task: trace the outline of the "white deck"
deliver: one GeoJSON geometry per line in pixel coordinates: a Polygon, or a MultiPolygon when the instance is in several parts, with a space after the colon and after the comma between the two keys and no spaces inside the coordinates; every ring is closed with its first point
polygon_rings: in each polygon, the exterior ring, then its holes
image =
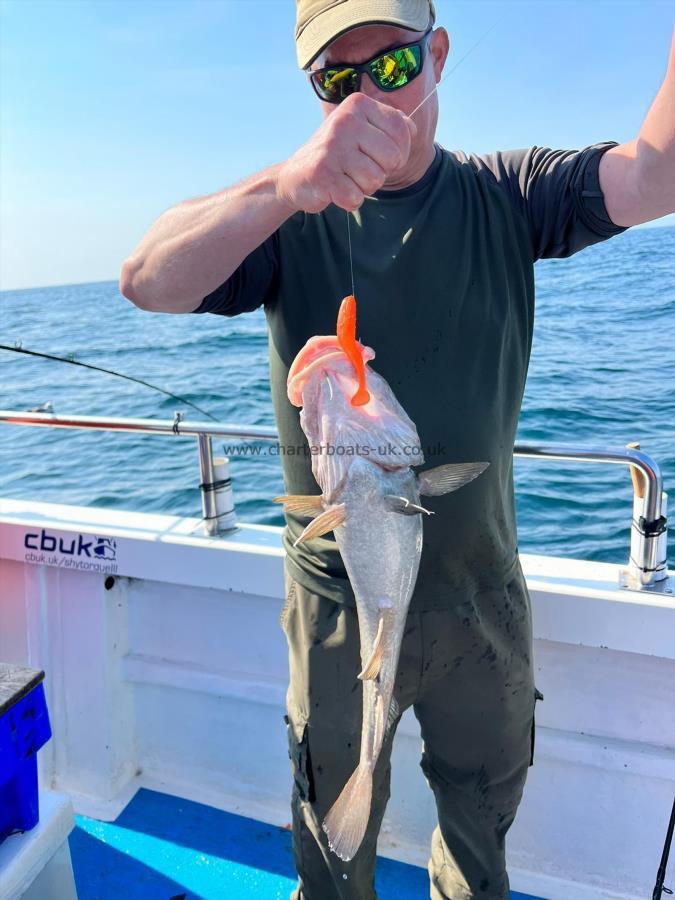
{"type": "MultiPolygon", "coordinates": [[[[287,677],[286,641],[278,625],[283,586],[280,528],[248,525],[228,539],[202,537],[199,520],[14,500],[0,500],[0,660],[43,668],[54,739],[39,753],[42,785],[71,795],[77,812],[113,819],[139,786],[153,787],[282,825],[289,821],[290,778],[282,718],[287,677]],[[115,539],[104,547],[103,559],[92,555],[97,538],[115,539]]],[[[507,837],[512,888],[556,900],[651,897],[675,785],[675,719],[671,713],[675,677],[675,602],[672,595],[642,594],[619,589],[618,566],[524,555],[522,559],[533,602],[537,683],[546,700],[538,705],[536,754],[517,821],[507,837]]],[[[398,729],[393,759],[392,794],[381,836],[380,853],[424,866],[435,817],[433,798],[419,769],[420,741],[417,723],[409,710],[398,729]]]]}

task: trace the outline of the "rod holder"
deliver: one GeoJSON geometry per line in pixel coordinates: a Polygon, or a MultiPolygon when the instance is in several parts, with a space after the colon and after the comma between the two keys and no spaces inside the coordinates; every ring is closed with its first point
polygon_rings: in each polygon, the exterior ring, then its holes
{"type": "Polygon", "coordinates": [[[236,529],[236,518],[231,481],[229,474],[229,459],[225,457],[213,458],[212,439],[210,434],[197,434],[201,482],[200,486],[204,532],[211,537],[236,529]]]}
{"type": "MultiPolygon", "coordinates": [[[[645,499],[647,484],[646,476],[631,464],[630,471],[633,487],[633,513],[631,525],[630,555],[627,567],[621,572],[621,580],[624,587],[632,589],[662,589],[668,578],[667,565],[667,493],[660,491],[660,504],[653,510],[650,518],[645,499]]],[[[626,449],[633,451],[640,450],[640,443],[632,442],[626,445],[626,449]]],[[[661,487],[654,485],[654,491],[661,487]]]]}
{"type": "Polygon", "coordinates": [[[645,516],[645,499],[636,492],[633,498],[633,516],[631,526],[631,541],[629,562],[623,574],[623,583],[625,587],[635,589],[659,588],[668,577],[667,566],[667,505],[668,495],[662,491],[661,498],[660,518],[654,522],[649,523],[645,516]]]}

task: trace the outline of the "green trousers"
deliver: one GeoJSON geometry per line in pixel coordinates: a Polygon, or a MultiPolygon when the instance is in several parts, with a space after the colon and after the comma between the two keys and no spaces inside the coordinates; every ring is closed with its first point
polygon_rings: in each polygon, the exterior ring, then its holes
{"type": "MultiPolygon", "coordinates": [[[[421,766],[437,802],[438,824],[432,836],[429,870],[431,900],[508,899],[509,888],[504,851],[505,835],[515,816],[534,751],[534,711],[536,692],[533,679],[530,601],[520,565],[504,589],[478,593],[449,609],[409,614],[403,639],[394,695],[402,712],[412,706],[421,727],[423,743],[421,766]]],[[[376,897],[374,882],[377,837],[390,793],[390,756],[396,728],[391,729],[375,768],[371,816],[365,838],[353,860],[345,863],[330,851],[320,824],[358,763],[362,707],[358,618],[356,610],[309,591],[286,574],[286,599],[280,621],[288,642],[290,673],[286,717],[293,782],[292,799],[293,851],[299,882],[290,900],[371,900],[376,897]]]]}

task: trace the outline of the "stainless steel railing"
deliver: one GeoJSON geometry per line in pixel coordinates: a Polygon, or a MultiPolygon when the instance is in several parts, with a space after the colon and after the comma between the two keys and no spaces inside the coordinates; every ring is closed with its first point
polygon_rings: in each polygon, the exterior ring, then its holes
{"type": "MultiPolygon", "coordinates": [[[[628,564],[622,575],[622,586],[639,590],[669,591],[666,553],[667,537],[667,521],[662,511],[663,485],[659,466],[649,455],[638,449],[609,450],[561,445],[532,445],[516,444],[513,451],[515,457],[622,465],[630,466],[632,473],[638,472],[640,476],[634,478],[634,491],[640,484],[642,497],[634,498],[631,550],[628,564]]],[[[216,507],[214,486],[215,482],[212,441],[213,436],[252,441],[278,441],[277,430],[270,427],[183,421],[179,412],[173,420],[163,420],[72,415],[56,415],[51,413],[0,410],[0,423],[31,426],[130,432],[197,437],[201,484],[202,511],[206,533],[211,535],[220,533],[219,521],[220,515],[216,507]]]]}

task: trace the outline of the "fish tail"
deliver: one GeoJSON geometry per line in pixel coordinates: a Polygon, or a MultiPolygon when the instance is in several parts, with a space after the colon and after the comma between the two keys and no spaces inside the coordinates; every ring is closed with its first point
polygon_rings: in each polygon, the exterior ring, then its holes
{"type": "Polygon", "coordinates": [[[348,861],[353,858],[361,844],[368,824],[371,809],[373,772],[370,764],[361,762],[353,773],[336,801],[326,816],[322,827],[327,836],[330,849],[343,861],[348,861]]]}

